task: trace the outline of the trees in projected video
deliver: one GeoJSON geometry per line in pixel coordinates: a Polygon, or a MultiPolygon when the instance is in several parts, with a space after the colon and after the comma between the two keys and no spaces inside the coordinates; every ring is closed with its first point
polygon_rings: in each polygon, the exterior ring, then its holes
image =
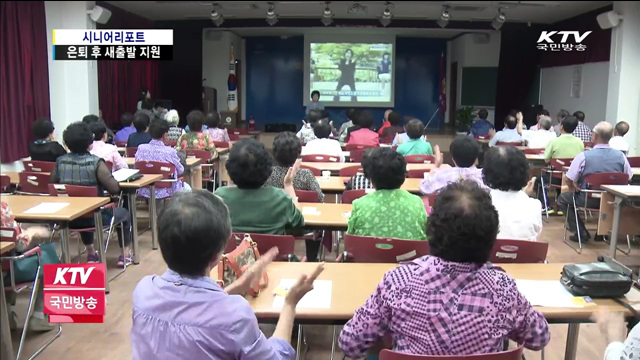
{"type": "Polygon", "coordinates": [[[311,60],[315,62],[315,81],[337,81],[341,74],[337,70],[340,60],[344,58],[345,52],[349,49],[353,50],[354,57],[358,71],[356,71],[356,81],[372,81],[377,75],[377,67],[385,52],[391,52],[391,44],[366,44],[344,43],[320,43],[311,45],[311,60]]]}

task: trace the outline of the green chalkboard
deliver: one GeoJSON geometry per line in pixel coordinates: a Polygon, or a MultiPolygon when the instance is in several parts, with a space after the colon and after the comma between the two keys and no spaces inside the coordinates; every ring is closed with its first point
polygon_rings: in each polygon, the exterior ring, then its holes
{"type": "Polygon", "coordinates": [[[461,105],[466,106],[477,106],[494,107],[495,105],[497,83],[498,67],[463,67],[462,74],[461,105]]]}

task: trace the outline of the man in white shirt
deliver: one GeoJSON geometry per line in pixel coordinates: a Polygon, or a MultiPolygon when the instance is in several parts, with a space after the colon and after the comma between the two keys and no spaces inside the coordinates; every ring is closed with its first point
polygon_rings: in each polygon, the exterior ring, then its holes
{"type": "Polygon", "coordinates": [[[325,118],[314,123],[313,127],[315,138],[307,143],[302,149],[301,155],[322,155],[333,156],[339,158],[341,162],[345,162],[340,143],[336,140],[328,138],[332,132],[332,126],[325,118]]]}
{"type": "Polygon", "coordinates": [[[544,109],[542,109],[537,115],[537,120],[536,124],[529,127],[529,130],[534,131],[540,130],[543,127],[540,127],[539,122],[542,116],[548,116],[550,119],[550,114],[548,110],[544,109]]]}
{"type": "Polygon", "coordinates": [[[526,147],[534,149],[542,149],[546,147],[549,142],[557,137],[555,131],[551,126],[551,117],[542,115],[540,118],[538,124],[538,130],[523,130],[524,125],[520,116],[518,119],[518,131],[526,142],[526,147]]]}
{"type": "Polygon", "coordinates": [[[614,137],[610,138],[609,145],[610,147],[621,151],[625,154],[627,154],[629,150],[629,145],[624,138],[625,134],[629,131],[629,126],[627,122],[621,121],[616,124],[614,131],[614,137]]]}

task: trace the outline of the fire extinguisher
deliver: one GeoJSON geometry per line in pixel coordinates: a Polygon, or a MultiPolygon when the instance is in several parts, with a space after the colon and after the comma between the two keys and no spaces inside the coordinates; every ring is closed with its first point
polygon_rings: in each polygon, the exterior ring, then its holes
{"type": "Polygon", "coordinates": [[[250,131],[256,130],[255,129],[255,121],[253,116],[250,116],[249,120],[249,124],[248,127],[250,131]]]}

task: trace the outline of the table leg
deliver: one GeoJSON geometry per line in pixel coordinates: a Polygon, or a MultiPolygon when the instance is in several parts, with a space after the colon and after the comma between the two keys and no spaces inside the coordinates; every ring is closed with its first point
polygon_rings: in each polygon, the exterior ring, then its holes
{"type": "Polygon", "coordinates": [[[129,190],[127,195],[129,204],[129,208],[131,217],[131,225],[132,227],[131,232],[132,240],[133,262],[135,264],[139,264],[139,258],[140,254],[138,242],[138,229],[137,220],[136,197],[136,190],[129,190]]]}
{"type": "Polygon", "coordinates": [[[152,236],[152,250],[158,250],[157,225],[157,207],[155,195],[155,188],[154,184],[149,185],[150,193],[150,224],[152,236]]]}
{"type": "Polygon", "coordinates": [[[565,355],[564,360],[576,360],[579,331],[580,323],[572,323],[568,325],[567,339],[566,346],[565,355]]]}
{"type": "Polygon", "coordinates": [[[1,344],[0,359],[15,359],[15,355],[12,342],[9,321],[9,311],[5,296],[3,279],[5,274],[0,274],[0,335],[1,339],[0,346],[1,344]]]}
{"type": "Polygon", "coordinates": [[[619,196],[615,196],[614,201],[614,210],[612,227],[611,231],[610,252],[610,258],[615,259],[617,247],[618,235],[619,225],[621,212],[622,200],[619,196]]]}
{"type": "Polygon", "coordinates": [[[68,223],[60,223],[59,227],[61,250],[62,263],[68,264],[71,263],[70,257],[69,232],[68,223]]]}
{"type": "Polygon", "coordinates": [[[110,292],[109,281],[107,274],[107,268],[106,255],[104,243],[103,230],[102,218],[101,214],[102,214],[100,209],[94,212],[94,220],[96,231],[96,239],[100,260],[105,266],[105,292],[108,293],[110,292]]]}

